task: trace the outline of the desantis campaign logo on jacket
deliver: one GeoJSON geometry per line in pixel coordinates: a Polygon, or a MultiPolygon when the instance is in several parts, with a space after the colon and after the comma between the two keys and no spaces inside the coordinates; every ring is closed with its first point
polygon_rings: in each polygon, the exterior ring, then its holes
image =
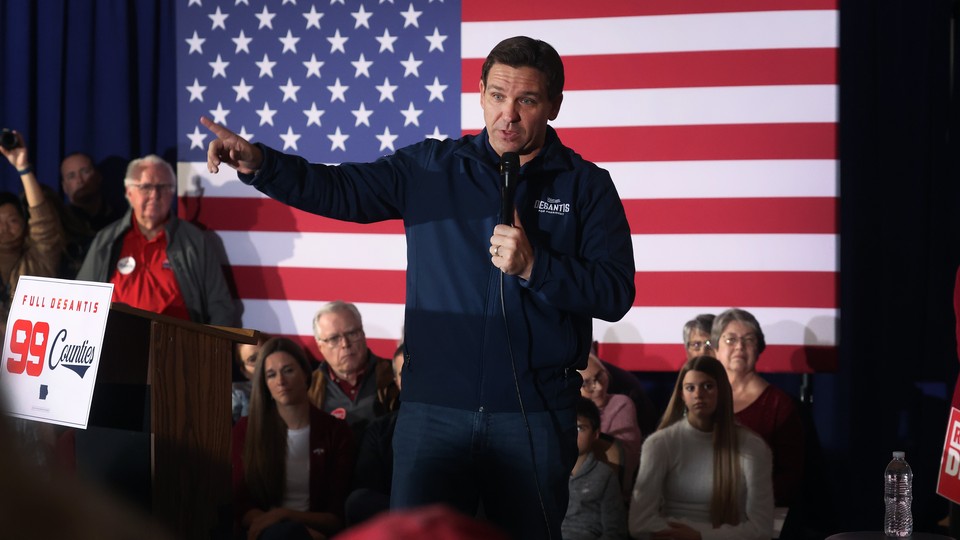
{"type": "Polygon", "coordinates": [[[546,201],[540,200],[534,200],[534,207],[541,213],[546,213],[556,215],[565,215],[570,212],[570,203],[565,203],[557,198],[546,197],[546,201]]]}

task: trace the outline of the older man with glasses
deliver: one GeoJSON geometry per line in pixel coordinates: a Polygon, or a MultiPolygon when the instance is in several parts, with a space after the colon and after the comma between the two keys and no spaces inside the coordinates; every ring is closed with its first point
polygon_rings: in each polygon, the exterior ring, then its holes
{"type": "Polygon", "coordinates": [[[114,283],[113,301],[154,312],[200,323],[234,327],[238,323],[236,306],[227,286],[220,259],[210,241],[199,228],[176,217],[171,211],[176,185],[176,178],[172,167],[159,156],[149,155],[132,161],[128,166],[124,182],[130,208],[124,216],[101,230],[94,239],[77,276],[78,280],[114,283]]]}
{"type": "Polygon", "coordinates": [[[324,361],[314,373],[309,396],[316,407],[348,422],[353,429],[358,441],[366,426],[373,420],[397,407],[399,390],[394,381],[392,361],[375,356],[367,346],[360,313],[354,304],[338,301],[325,304],[319,309],[313,320],[313,327],[318,349],[324,361]]]}

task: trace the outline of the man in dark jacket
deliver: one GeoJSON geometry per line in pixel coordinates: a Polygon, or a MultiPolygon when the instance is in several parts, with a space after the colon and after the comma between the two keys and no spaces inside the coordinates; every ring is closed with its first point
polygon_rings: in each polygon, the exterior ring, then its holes
{"type": "Polygon", "coordinates": [[[630,309],[635,295],[632,242],[625,213],[609,174],[562,145],[555,131],[546,124],[559,114],[564,80],[562,60],[550,45],[523,36],[498,43],[483,65],[479,86],[486,128],[478,135],[443,141],[425,140],[369,164],[315,165],[246,140],[205,118],[200,121],[216,135],[208,150],[208,168],[215,173],[223,162],[238,170],[240,179],[274,198],[304,210],[337,219],[364,222],[403,218],[407,244],[404,383],[394,441],[395,460],[391,506],[401,509],[443,501],[471,515],[482,500],[485,515],[517,538],[560,538],[560,525],[566,509],[568,476],[577,457],[575,404],[582,381],[576,370],[585,366],[592,338],[592,317],[617,321],[630,309]],[[511,200],[517,211],[500,224],[502,179],[497,166],[508,153],[519,154],[519,182],[511,200]]]}

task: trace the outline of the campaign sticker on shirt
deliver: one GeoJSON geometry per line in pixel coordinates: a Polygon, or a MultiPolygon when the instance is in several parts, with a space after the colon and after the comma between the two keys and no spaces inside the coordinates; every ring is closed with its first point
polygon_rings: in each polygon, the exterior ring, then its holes
{"type": "Polygon", "coordinates": [[[172,266],[167,258],[162,263],[161,265],[162,269],[168,270],[172,268],[172,266]]]}
{"type": "Polygon", "coordinates": [[[344,420],[345,420],[346,416],[346,412],[345,408],[341,407],[330,411],[331,416],[333,416],[339,419],[344,420]]]}
{"type": "Polygon", "coordinates": [[[136,266],[136,262],[134,258],[130,256],[128,256],[120,259],[117,263],[117,270],[120,274],[124,275],[128,275],[134,270],[136,266]]]}

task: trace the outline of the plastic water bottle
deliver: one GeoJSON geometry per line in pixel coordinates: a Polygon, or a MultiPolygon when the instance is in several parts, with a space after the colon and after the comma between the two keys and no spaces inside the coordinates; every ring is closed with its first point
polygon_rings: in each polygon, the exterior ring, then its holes
{"type": "Polygon", "coordinates": [[[885,509],[884,532],[887,537],[909,537],[913,531],[913,520],[911,508],[912,500],[912,486],[913,474],[909,465],[905,460],[905,453],[901,451],[894,451],[892,455],[893,458],[886,468],[885,473],[885,509]]]}

